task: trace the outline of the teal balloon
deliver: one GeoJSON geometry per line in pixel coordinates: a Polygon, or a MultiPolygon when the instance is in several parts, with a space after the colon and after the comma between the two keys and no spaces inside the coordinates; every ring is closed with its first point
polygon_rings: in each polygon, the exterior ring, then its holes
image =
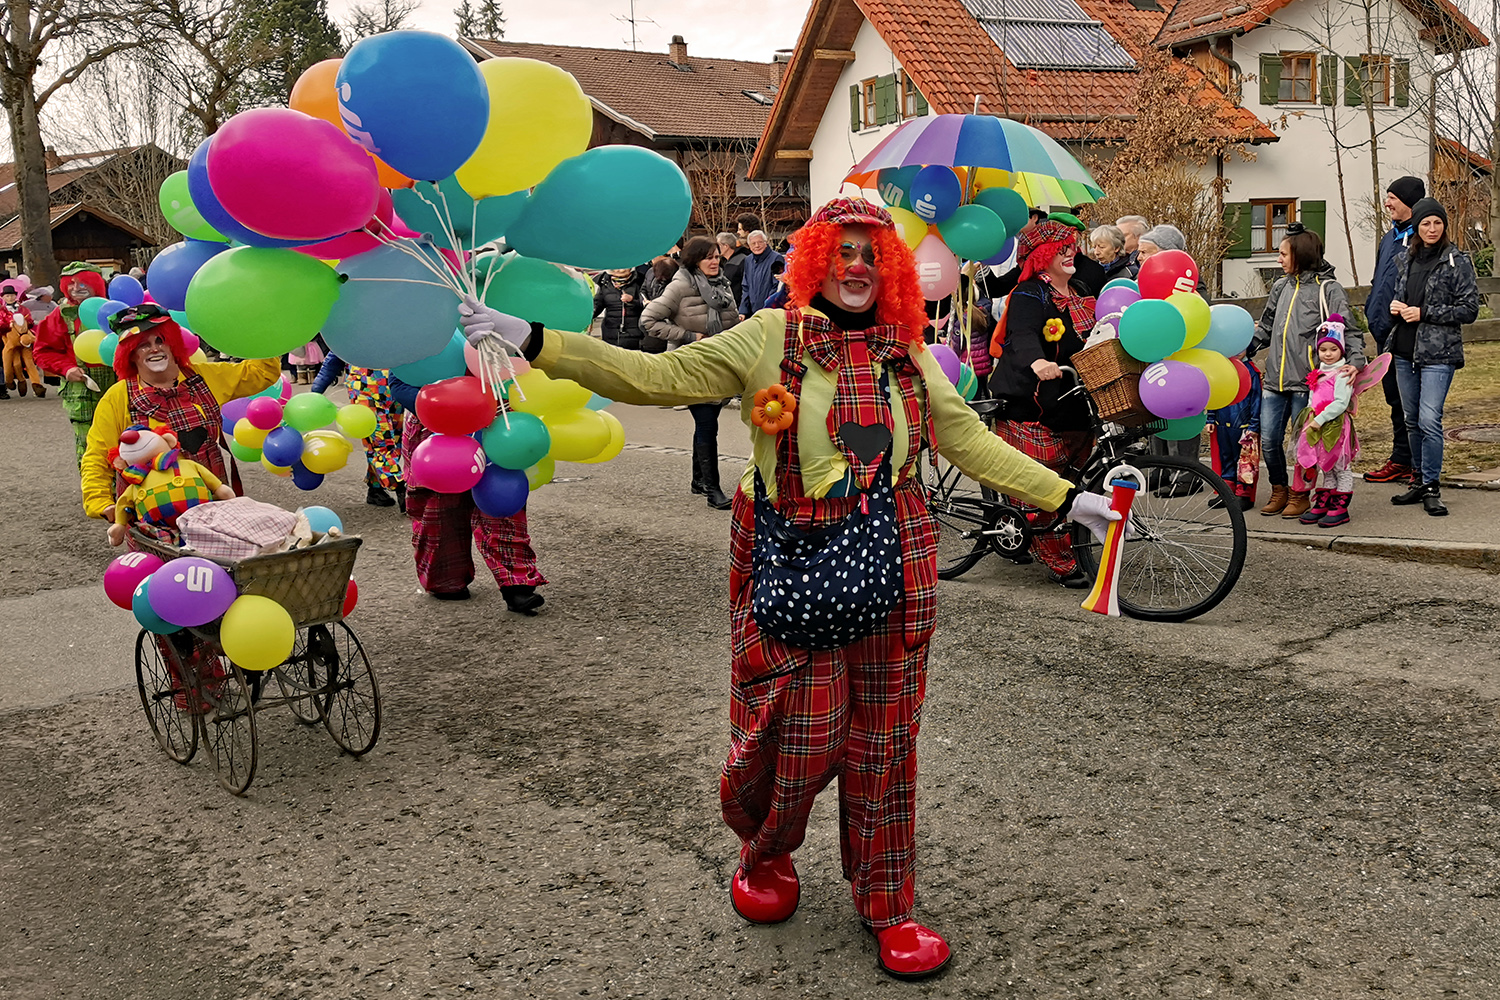
{"type": "Polygon", "coordinates": [[[485,292],[485,304],[504,313],[542,324],[550,329],[579,332],[587,330],[593,322],[594,301],[587,283],[581,278],[563,271],[552,263],[519,255],[509,255],[485,292]]]}
{"type": "Polygon", "coordinates": [[[983,205],[971,204],[959,206],[947,219],[937,225],[939,232],[950,251],[962,259],[982,261],[996,254],[1004,244],[1008,235],[1005,225],[996,213],[983,205]]]}
{"type": "Polygon", "coordinates": [[[614,401],[595,393],[586,404],[586,408],[597,411],[602,410],[613,404],[614,401]]]}
{"type": "Polygon", "coordinates": [[[529,195],[527,191],[475,200],[451,176],[435,184],[421,180],[411,188],[391,190],[395,211],[408,228],[429,236],[436,246],[456,250],[465,250],[500,238],[523,210],[529,195]],[[449,225],[457,238],[459,247],[446,235],[449,225]]]}
{"type": "Polygon", "coordinates": [[[1253,337],[1255,330],[1255,321],[1249,312],[1241,306],[1221,303],[1210,307],[1210,324],[1208,332],[1196,346],[1217,352],[1227,357],[1232,357],[1244,351],[1253,337]]]}
{"type": "Polygon", "coordinates": [[[100,308],[109,300],[105,298],[96,296],[85,299],[78,307],[78,317],[82,329],[100,329],[98,316],[100,308]]]}
{"type": "Polygon", "coordinates": [[[1176,441],[1185,440],[1191,440],[1198,437],[1206,425],[1206,414],[1200,414],[1182,418],[1165,420],[1166,428],[1156,432],[1156,436],[1164,440],[1176,441]]]}
{"type": "Polygon", "coordinates": [[[132,611],[138,623],[146,630],[160,635],[170,634],[181,630],[181,626],[174,625],[161,618],[152,608],[149,601],[148,592],[150,577],[146,577],[135,589],[132,596],[132,611]]]}
{"type": "Polygon", "coordinates": [[[282,397],[286,390],[286,384],[282,376],[278,376],[268,387],[252,395],[250,398],[255,398],[264,396],[279,399],[282,397]]]}
{"type": "Polygon", "coordinates": [[[1030,208],[1023,197],[1017,192],[1009,188],[991,187],[978,192],[972,199],[973,203],[986,207],[997,214],[1009,233],[1018,233],[1029,221],[1030,208]]]}
{"type": "Polygon", "coordinates": [[[877,172],[877,190],[885,204],[890,207],[898,207],[908,211],[912,210],[911,189],[912,180],[921,169],[921,164],[897,168],[885,168],[877,172]]]}
{"type": "Polygon", "coordinates": [[[1118,327],[1121,344],[1132,357],[1145,362],[1159,361],[1182,348],[1186,339],[1186,325],[1182,315],[1176,308],[1164,300],[1142,299],[1131,304],[1122,312],[1118,327]]]}
{"type": "Polygon", "coordinates": [[[979,380],[973,368],[967,362],[960,365],[960,375],[957,385],[957,389],[966,401],[971,401],[976,398],[979,387],[979,380]]]}
{"type": "Polygon", "coordinates": [[[418,361],[391,369],[395,377],[413,386],[423,386],[439,381],[464,375],[468,371],[464,353],[465,339],[461,333],[455,332],[450,340],[438,353],[418,361]]]}
{"type": "Polygon", "coordinates": [[[676,164],[651,150],[631,145],[600,146],[563,161],[535,188],[522,213],[506,234],[506,244],[525,256],[562,263],[592,271],[632,267],[665,252],[681,238],[691,215],[692,197],[687,178],[676,164]]]}
{"type": "Polygon", "coordinates": [[[1111,288],[1118,287],[1124,287],[1139,292],[1139,288],[1138,284],[1135,280],[1123,277],[1119,277],[1108,281],[1100,290],[1101,294],[1111,288]]]}
{"type": "Polygon", "coordinates": [[[113,361],[113,357],[119,342],[119,338],[117,334],[111,332],[104,335],[99,346],[99,352],[104,365],[111,366],[113,361]]]}
{"type": "Polygon", "coordinates": [[[310,392],[296,395],[284,403],[282,423],[303,433],[329,426],[336,419],[338,407],[334,401],[319,393],[310,392]]]}
{"type": "Polygon", "coordinates": [[[540,417],[512,410],[507,414],[501,414],[483,433],[481,442],[486,455],[494,464],[507,469],[524,470],[543,460],[551,447],[550,433],[540,417]]]}
{"type": "Polygon", "coordinates": [[[442,350],[459,324],[459,296],[453,289],[441,284],[431,268],[447,273],[447,261],[431,245],[404,242],[402,247],[382,246],[339,262],[339,271],[347,278],[321,330],[329,349],[352,366],[389,369],[423,360],[442,350]],[[426,258],[426,264],[406,251],[414,249],[426,258]]]}
{"type": "Polygon", "coordinates": [[[186,310],[169,310],[169,314],[176,323],[181,327],[188,328],[187,315],[186,310]]]}

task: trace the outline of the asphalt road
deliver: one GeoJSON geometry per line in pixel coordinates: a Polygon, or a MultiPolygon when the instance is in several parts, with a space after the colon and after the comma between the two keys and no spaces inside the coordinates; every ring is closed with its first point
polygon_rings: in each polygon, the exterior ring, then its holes
{"type": "MultiPolygon", "coordinates": [[[[633,446],[607,466],[564,466],[529,508],[549,603],[537,619],[509,615],[489,578],[467,604],[438,604],[416,593],[405,520],[365,504],[357,472],[334,473],[315,495],[366,539],[357,570],[362,600],[350,621],[368,647],[384,693],[385,728],[375,752],[357,761],[280,709],[259,716],[261,769],[246,799],[221,792],[204,760],[175,766],[153,744],[133,688],[130,617],[105,602],[98,581],[109,556],[100,527],[78,513],[70,434],[54,400],[0,403],[0,509],[12,527],[0,570],[0,995],[9,998],[599,997],[703,998],[812,997],[1494,997],[1500,993],[1496,650],[1500,579],[1479,573],[1256,543],[1237,591],[1208,617],[1177,627],[1101,618],[1078,609],[1079,594],[1043,584],[1040,569],[987,562],[943,588],[920,746],[918,917],[948,935],[956,960],[942,978],[913,986],[882,977],[839,877],[833,793],[821,800],[799,859],[804,898],[795,919],[773,929],[744,925],[726,898],[736,843],[717,815],[717,772],[727,740],[726,517],[687,493],[689,414],[621,407],[633,446]]],[[[286,483],[251,469],[250,492],[286,506],[306,501],[286,483]]],[[[723,450],[745,453],[730,411],[723,450]]]]}

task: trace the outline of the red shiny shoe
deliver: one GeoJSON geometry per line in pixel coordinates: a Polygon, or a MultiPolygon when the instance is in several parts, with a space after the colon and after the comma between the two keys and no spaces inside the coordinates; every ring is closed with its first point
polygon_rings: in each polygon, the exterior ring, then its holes
{"type": "Polygon", "coordinates": [[[901,923],[877,932],[879,947],[878,962],[882,970],[893,977],[904,980],[917,980],[931,976],[941,971],[950,962],[951,952],[945,940],[938,933],[909,919],[901,923]]]}
{"type": "Polygon", "coordinates": [[[753,865],[749,873],[737,870],[731,886],[732,905],[738,914],[748,921],[759,924],[773,924],[785,921],[795,913],[800,897],[800,885],[789,853],[763,857],[753,865]]]}

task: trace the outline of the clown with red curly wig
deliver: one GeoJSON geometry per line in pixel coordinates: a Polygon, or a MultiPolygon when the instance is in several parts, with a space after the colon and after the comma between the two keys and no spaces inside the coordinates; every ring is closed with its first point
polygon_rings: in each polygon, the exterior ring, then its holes
{"type": "Polygon", "coordinates": [[[874,936],[880,967],[896,978],[917,979],[939,972],[951,958],[943,936],[914,920],[916,736],[936,615],[936,530],[916,468],[919,451],[930,446],[977,481],[1050,510],[1064,510],[1102,535],[1110,516],[1107,499],[1083,492],[988,432],[923,345],[925,310],[913,258],[886,210],[859,198],[839,198],[822,207],[795,235],[786,279],[788,309],[763,309],[726,331],[660,356],[619,349],[584,335],[544,330],[470,301],[459,311],[471,341],[498,336],[551,376],[572,379],[609,398],[632,404],[693,404],[738,395],[757,404],[740,408],[753,449],[733,503],[729,584],[731,617],[731,744],[719,783],[723,816],[742,842],[729,892],[734,909],[750,923],[775,924],[793,916],[801,893],[792,855],[802,844],[816,795],[837,777],[842,866],[859,918],[874,936]],[[757,565],[755,504],[772,503],[781,517],[806,534],[839,524],[893,495],[902,587],[893,609],[866,637],[835,648],[799,648],[762,628],[752,604],[757,565]]]}
{"type": "Polygon", "coordinates": [[[81,465],[83,502],[86,515],[114,522],[117,495],[125,488],[110,460],[110,453],[129,427],[165,425],[175,437],[181,458],[197,463],[222,482],[234,482],[220,446],[223,403],[268,389],[281,375],[278,357],[238,362],[193,362],[181,329],[166,310],[150,302],[126,309],[110,318],[110,328],[120,339],[113,357],[114,374],[120,379],[103,392],[94,412],[81,465]]]}

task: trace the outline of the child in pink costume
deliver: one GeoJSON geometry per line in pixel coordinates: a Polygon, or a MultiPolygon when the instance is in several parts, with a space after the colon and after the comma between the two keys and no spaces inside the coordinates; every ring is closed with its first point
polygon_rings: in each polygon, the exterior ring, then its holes
{"type": "Polygon", "coordinates": [[[1351,466],[1359,451],[1351,404],[1358,389],[1345,361],[1343,316],[1334,313],[1319,328],[1315,349],[1319,366],[1308,375],[1309,405],[1297,419],[1297,478],[1316,478],[1316,472],[1321,470],[1321,488],[1317,490],[1310,507],[1298,520],[1302,523],[1334,528],[1351,520],[1348,509],[1352,496],[1353,478],[1351,466]]]}

